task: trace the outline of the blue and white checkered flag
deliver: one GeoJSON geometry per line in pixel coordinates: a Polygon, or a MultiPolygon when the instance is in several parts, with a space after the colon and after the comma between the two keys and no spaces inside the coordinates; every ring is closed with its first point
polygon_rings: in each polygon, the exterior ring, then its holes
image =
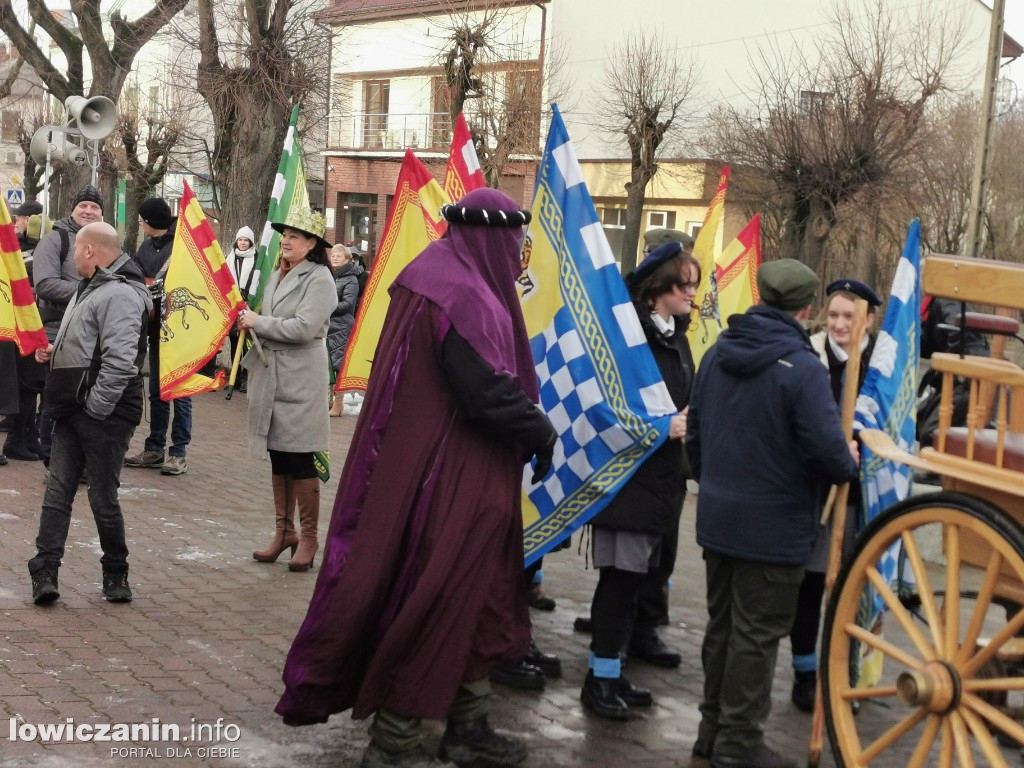
{"type": "Polygon", "coordinates": [[[524,475],[524,540],[527,566],[598,514],[646,458],[661,444],[668,434],[670,416],[677,412],[654,360],[587,189],[573,147],[556,106],[552,105],[554,115],[536,183],[531,222],[524,248],[520,293],[539,381],[541,404],[559,435],[551,474],[539,485],[530,485],[531,468],[524,475]]]}
{"type": "MultiPolygon", "coordinates": [[[[886,432],[903,451],[912,452],[915,439],[917,396],[917,365],[920,352],[920,315],[921,295],[920,272],[920,221],[915,219],[910,224],[903,252],[898,263],[884,320],[871,357],[867,374],[857,400],[856,425],[858,429],[877,429],[886,432]]],[[[861,528],[888,508],[908,497],[911,485],[911,467],[878,457],[862,444],[860,467],[864,518],[861,528]]],[[[870,584],[860,602],[857,619],[859,625],[870,630],[876,626],[886,606],[870,584]]],[[[880,671],[881,655],[874,652],[862,660],[859,652],[854,654],[851,680],[862,686],[874,684],[880,671]]],[[[887,582],[895,585],[901,576],[898,572],[899,546],[897,542],[883,557],[878,569],[887,582]]]]}

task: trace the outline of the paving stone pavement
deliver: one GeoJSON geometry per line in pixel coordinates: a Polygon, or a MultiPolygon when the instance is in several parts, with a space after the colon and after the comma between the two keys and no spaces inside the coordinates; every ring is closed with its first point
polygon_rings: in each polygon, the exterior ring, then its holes
{"type": "MultiPolygon", "coordinates": [[[[32,605],[25,561],[32,555],[43,488],[41,463],[10,462],[0,473],[0,765],[50,768],[109,765],[124,766],[356,766],[367,741],[365,724],[337,714],[327,725],[287,728],[272,711],[282,689],[280,678],[284,658],[308,604],[316,573],[289,573],[285,556],[274,566],[254,562],[250,551],[265,545],[273,526],[269,463],[250,460],[245,438],[246,397],[212,393],[195,398],[193,445],[189,446],[187,475],[169,478],[152,469],[123,469],[121,499],[127,525],[134,603],[106,604],[100,593],[99,546],[84,490],[78,495],[60,581],[61,600],[46,608],[32,605]],[[11,738],[12,728],[65,722],[72,717],[75,724],[177,724],[182,741],[44,743],[11,738]]],[[[700,650],[705,619],[703,565],[693,538],[693,496],[685,506],[679,562],[672,592],[673,625],[663,630],[664,641],[684,654],[681,669],[664,670],[633,661],[626,666],[630,679],[653,689],[658,703],[625,723],[608,722],[584,713],[577,697],[585,673],[588,637],[572,631],[573,618],[587,614],[596,579],[578,545],[545,559],[545,590],[559,602],[554,613],[533,612],[537,644],[563,658],[564,675],[538,694],[496,687],[492,722],[529,744],[529,766],[704,767],[707,762],[689,757],[696,732],[701,685],[700,650]]],[[[782,644],[767,735],[771,745],[803,762],[811,720],[789,704],[789,650],[782,644]]],[[[321,528],[325,530],[355,417],[332,419],[333,478],[324,489],[321,528]]],[[[130,452],[140,449],[148,427],[144,422],[135,435],[130,452]]],[[[436,745],[442,726],[431,722],[428,736],[436,745]]],[[[821,766],[835,765],[827,753],[821,766]]]]}

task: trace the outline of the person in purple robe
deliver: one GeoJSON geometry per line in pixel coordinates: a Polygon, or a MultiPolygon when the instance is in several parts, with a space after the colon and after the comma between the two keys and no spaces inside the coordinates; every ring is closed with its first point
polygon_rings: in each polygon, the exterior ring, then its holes
{"type": "Polygon", "coordinates": [[[325,722],[331,714],[351,709],[355,720],[374,716],[362,767],[444,765],[515,766],[527,757],[523,744],[494,732],[487,720],[488,673],[500,664],[524,658],[530,643],[520,498],[524,463],[535,456],[534,481],[549,473],[557,434],[538,406],[538,383],[516,291],[523,228],[531,217],[500,191],[479,189],[441,211],[450,225],[444,237],[429,246],[395,279],[363,406],[340,481],[322,565],[305,619],[288,654],[283,677],[286,689],[275,710],[290,726],[325,722]],[[447,719],[438,761],[421,743],[420,720],[447,719]]]}

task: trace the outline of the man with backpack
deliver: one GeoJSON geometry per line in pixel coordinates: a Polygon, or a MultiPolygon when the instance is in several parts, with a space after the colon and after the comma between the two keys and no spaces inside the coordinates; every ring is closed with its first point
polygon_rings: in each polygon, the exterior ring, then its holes
{"type": "MultiPolygon", "coordinates": [[[[89,224],[102,221],[104,200],[100,191],[92,185],[86,185],[71,200],[72,210],[70,215],[55,222],[52,230],[42,238],[33,250],[33,281],[40,313],[48,338],[51,342],[55,339],[68,304],[78,289],[80,277],[73,258],[75,237],[80,229],[89,224]]],[[[48,412],[44,401],[39,425],[40,441],[45,466],[49,466],[53,420],[48,412]]]]}
{"type": "Polygon", "coordinates": [[[141,451],[125,459],[124,463],[127,467],[160,469],[163,475],[181,475],[187,471],[186,448],[191,440],[192,404],[190,396],[173,400],[173,426],[171,422],[171,404],[160,397],[160,317],[163,312],[163,295],[162,284],[169,265],[177,223],[167,202],[160,198],[149,198],[141,203],[139,209],[139,226],[147,236],[134,257],[142,272],[155,288],[156,317],[149,325],[149,399],[151,407],[151,419],[150,432],[141,451]],[[171,426],[171,444],[166,457],[164,451],[169,426],[171,426]]]}

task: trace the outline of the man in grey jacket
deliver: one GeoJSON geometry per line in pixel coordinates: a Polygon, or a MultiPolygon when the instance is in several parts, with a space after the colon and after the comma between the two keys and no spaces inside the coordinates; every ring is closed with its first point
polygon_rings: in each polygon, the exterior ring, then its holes
{"type": "Polygon", "coordinates": [[[128,566],[123,517],[117,498],[121,466],[135,427],[140,423],[143,406],[142,363],[146,354],[146,320],[152,305],[141,271],[129,257],[121,253],[116,229],[101,221],[82,227],[77,233],[72,260],[82,278],[70,300],[53,344],[35,354],[39,363],[51,363],[44,396],[54,422],[51,462],[36,542],[37,554],[28,562],[35,604],[50,603],[59,597],[57,576],[69,530],[72,505],[83,470],[87,470],[89,481],[88,495],[102,548],[103,593],[110,602],[128,602],[133,598],[127,579],[128,566]]]}
{"type": "MultiPolygon", "coordinates": [[[[74,251],[75,238],[80,229],[88,224],[101,221],[103,214],[103,197],[97,188],[87,185],[78,192],[72,200],[72,210],[71,215],[54,223],[53,229],[40,240],[33,250],[33,280],[41,317],[49,339],[54,340],[69,302],[77,289],[80,277],[74,261],[70,256],[74,251]]],[[[49,466],[53,421],[48,412],[44,400],[39,427],[44,463],[49,466]]]]}

